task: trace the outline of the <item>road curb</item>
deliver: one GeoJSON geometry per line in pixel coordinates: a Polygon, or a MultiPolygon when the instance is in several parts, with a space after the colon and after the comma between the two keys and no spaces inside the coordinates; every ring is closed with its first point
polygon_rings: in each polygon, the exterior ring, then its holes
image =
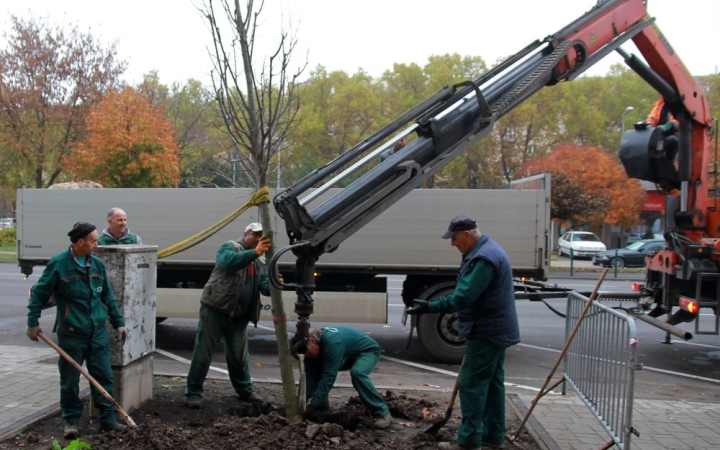
{"type": "MultiPolygon", "coordinates": [[[[59,402],[57,402],[33,413],[24,417],[11,425],[0,430],[0,443],[10,439],[36,423],[61,412],[61,408],[59,402]]],[[[79,393],[80,400],[84,402],[90,397],[90,388],[84,388],[79,393]]]]}
{"type": "MultiPolygon", "coordinates": [[[[530,416],[527,421],[524,428],[535,442],[540,447],[544,450],[561,450],[561,449],[535,417],[530,416]]],[[[521,421],[527,413],[528,409],[517,394],[506,394],[507,402],[515,412],[521,421]]],[[[518,435],[523,430],[515,430],[518,435]]]]}

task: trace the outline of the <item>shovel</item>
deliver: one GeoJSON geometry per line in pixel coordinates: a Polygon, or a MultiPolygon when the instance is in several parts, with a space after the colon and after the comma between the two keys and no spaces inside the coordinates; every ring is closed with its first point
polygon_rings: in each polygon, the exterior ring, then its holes
{"type": "MultiPolygon", "coordinates": [[[[423,433],[430,434],[434,434],[442,428],[448,421],[452,413],[453,407],[457,396],[459,385],[459,378],[460,374],[459,372],[455,382],[449,404],[446,410],[444,417],[438,420],[428,429],[423,433]]],[[[462,369],[462,361],[461,363],[460,369],[462,369]]]]}
{"type": "Polygon", "coordinates": [[[92,385],[99,392],[109,401],[112,403],[121,417],[127,424],[130,428],[136,428],[137,426],[133,420],[121,407],[117,402],[93,377],[69,355],[50,339],[44,335],[43,331],[38,331],[37,336],[44,341],[56,351],[86,378],[92,385]]]}

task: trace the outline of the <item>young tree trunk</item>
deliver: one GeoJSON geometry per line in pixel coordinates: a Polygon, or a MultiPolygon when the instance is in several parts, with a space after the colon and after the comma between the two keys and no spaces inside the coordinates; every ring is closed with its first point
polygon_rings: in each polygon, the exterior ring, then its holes
{"type": "MultiPolygon", "coordinates": [[[[298,410],[296,391],[293,370],[293,359],[291,355],[287,327],[287,317],[282,299],[282,291],[271,285],[270,290],[271,294],[272,314],[276,338],[286,414],[287,419],[291,422],[302,420],[298,410]]],[[[260,218],[265,235],[271,239],[272,245],[269,251],[265,254],[267,263],[271,260],[275,253],[276,247],[275,233],[272,227],[269,203],[264,203],[259,206],[260,218]]]]}

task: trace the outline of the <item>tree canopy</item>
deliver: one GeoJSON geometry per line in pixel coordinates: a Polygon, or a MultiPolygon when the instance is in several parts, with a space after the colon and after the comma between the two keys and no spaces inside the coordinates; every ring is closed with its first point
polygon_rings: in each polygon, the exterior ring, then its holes
{"type": "Polygon", "coordinates": [[[580,147],[566,143],[555,146],[549,154],[532,160],[524,165],[523,172],[528,175],[543,173],[550,173],[556,175],[552,182],[553,217],[575,225],[587,223],[598,225],[603,222],[612,225],[620,225],[626,228],[638,223],[644,199],[644,193],[637,179],[629,179],[618,160],[599,147],[580,147]]]}
{"type": "Polygon", "coordinates": [[[89,179],[100,183],[107,187],[176,187],[179,179],[179,149],[176,144],[174,130],[169,120],[158,108],[152,106],[148,99],[132,88],[126,87],[120,91],[108,94],[90,113],[86,121],[87,135],[85,139],[77,143],[73,152],[64,162],[67,169],[81,179],[89,179]]]}
{"type": "Polygon", "coordinates": [[[6,33],[7,47],[0,51],[0,161],[2,184],[9,187],[46,187],[65,178],[61,161],[69,154],[75,142],[84,137],[84,122],[91,108],[107,90],[118,85],[118,78],[125,68],[125,63],[116,60],[116,49],[114,44],[105,49],[91,34],[82,33],[75,28],[67,31],[59,27],[53,29],[45,20],[32,18],[27,20],[11,16],[11,30],[6,33]]]}

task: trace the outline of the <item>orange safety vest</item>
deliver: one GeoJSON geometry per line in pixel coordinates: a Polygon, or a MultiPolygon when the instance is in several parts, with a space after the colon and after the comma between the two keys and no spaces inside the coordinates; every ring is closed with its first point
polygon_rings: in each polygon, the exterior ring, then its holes
{"type": "Polygon", "coordinates": [[[672,114],[668,110],[663,116],[663,108],[665,105],[664,99],[661,98],[657,101],[656,101],[650,113],[647,117],[646,122],[655,127],[665,124],[669,122],[674,122],[675,126],[675,130],[679,130],[679,124],[672,114]]]}

